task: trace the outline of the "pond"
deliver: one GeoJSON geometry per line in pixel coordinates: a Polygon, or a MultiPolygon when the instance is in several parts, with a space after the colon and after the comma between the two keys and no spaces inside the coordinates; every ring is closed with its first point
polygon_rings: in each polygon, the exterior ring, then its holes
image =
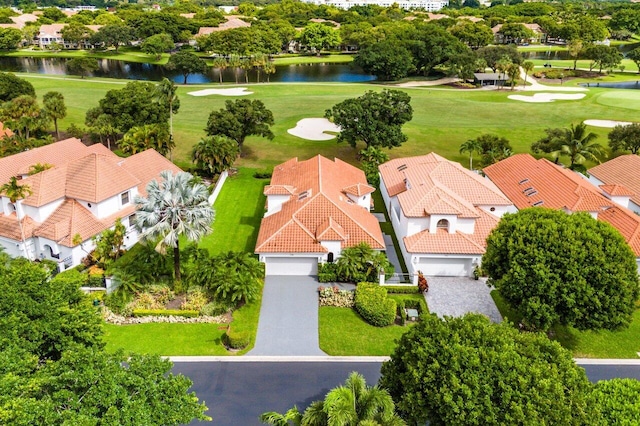
{"type": "Polygon", "coordinates": [[[598,82],[594,83],[581,83],[580,86],[587,87],[597,87],[608,88],[629,89],[633,89],[637,90],[640,89],[640,81],[624,81],[626,82],[612,83],[602,83],[598,82]]]}
{"type": "MultiPolygon", "coordinates": [[[[366,74],[360,69],[351,64],[337,63],[315,63],[296,65],[276,66],[276,73],[269,76],[269,81],[274,82],[363,82],[375,80],[375,76],[366,74]]],[[[160,65],[127,62],[109,59],[98,59],[99,69],[92,76],[123,79],[146,80],[158,81],[166,77],[178,83],[183,83],[183,76],[160,65]]],[[[66,58],[4,57],[0,57],[0,70],[8,72],[66,75],[66,58]]],[[[219,70],[209,68],[206,73],[189,75],[187,82],[191,84],[206,83],[215,83],[220,81],[219,70]]],[[[226,69],[223,73],[223,81],[228,83],[236,81],[236,75],[233,69],[226,69]]],[[[239,83],[246,83],[245,71],[238,69],[237,78],[239,83]]],[[[248,82],[256,82],[258,73],[254,70],[250,70],[248,74],[248,82]]],[[[260,81],[267,81],[267,77],[263,71],[260,75],[260,81]]]]}

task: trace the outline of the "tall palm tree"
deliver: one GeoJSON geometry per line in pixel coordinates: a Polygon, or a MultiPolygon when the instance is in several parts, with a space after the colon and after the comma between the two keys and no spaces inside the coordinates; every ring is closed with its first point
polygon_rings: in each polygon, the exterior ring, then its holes
{"type": "Polygon", "coordinates": [[[302,424],[310,426],[354,426],[363,425],[396,426],[405,425],[404,421],[396,414],[393,400],[387,391],[376,386],[371,387],[367,386],[364,377],[356,372],[352,372],[343,386],[339,386],[329,391],[324,400],[312,403],[305,411],[302,418],[302,424]]]}
{"type": "Polygon", "coordinates": [[[289,409],[286,413],[282,414],[275,412],[268,412],[264,413],[260,416],[260,420],[265,424],[276,426],[300,426],[302,419],[302,415],[299,411],[295,405],[293,408],[289,409]]]}
{"type": "Polygon", "coordinates": [[[239,69],[241,68],[242,64],[242,60],[240,56],[238,55],[230,55],[229,58],[229,67],[234,68],[235,83],[238,84],[238,79],[239,69]]]}
{"type": "Polygon", "coordinates": [[[192,157],[198,169],[203,170],[212,175],[218,174],[231,167],[239,156],[240,150],[237,142],[231,138],[221,135],[203,137],[194,147],[192,153],[192,157]]]}
{"type": "Polygon", "coordinates": [[[577,125],[573,125],[568,129],[564,129],[564,132],[559,150],[553,153],[554,156],[565,156],[569,157],[570,163],[569,169],[573,170],[582,165],[587,159],[595,162],[600,163],[600,157],[604,154],[604,150],[602,146],[594,141],[599,136],[592,132],[587,133],[587,126],[583,122],[577,125]]]}
{"type": "Polygon", "coordinates": [[[466,152],[469,153],[469,169],[473,171],[473,165],[472,167],[473,159],[473,154],[482,152],[482,146],[480,142],[475,139],[470,139],[465,142],[460,146],[459,153],[462,154],[466,152]]]}
{"type": "Polygon", "coordinates": [[[166,170],[161,173],[162,182],[154,180],[147,185],[147,198],[138,196],[134,199],[138,209],[135,226],[141,233],[142,240],[153,240],[161,238],[157,248],[160,252],[168,247],[173,247],[174,261],[174,274],[176,281],[181,281],[179,237],[184,236],[190,241],[197,241],[205,235],[211,232],[211,227],[215,214],[213,209],[208,200],[209,190],[202,184],[193,182],[193,176],[185,172],[180,172],[175,175],[166,170]]]}
{"type": "Polygon", "coordinates": [[[221,85],[223,82],[223,73],[225,69],[229,66],[229,63],[226,58],[222,57],[215,57],[212,63],[212,67],[216,69],[219,69],[219,79],[221,85]]]}
{"type": "Polygon", "coordinates": [[[534,63],[531,61],[526,61],[522,64],[522,68],[524,69],[524,80],[523,87],[526,86],[528,74],[529,73],[534,69],[534,63]]]}
{"type": "MultiPolygon", "coordinates": [[[[169,109],[169,136],[170,140],[168,144],[172,145],[174,140],[173,135],[173,114],[178,112],[180,104],[176,93],[177,87],[174,82],[165,77],[156,87],[156,98],[159,102],[167,104],[169,109]]],[[[169,151],[169,158],[172,159],[172,147],[169,151]]]]}
{"type": "Polygon", "coordinates": [[[22,221],[23,216],[21,213],[21,208],[18,202],[32,194],[31,188],[27,185],[20,185],[16,177],[14,176],[10,178],[9,182],[0,186],[0,194],[5,194],[14,205],[16,210],[16,218],[17,216],[21,237],[22,245],[25,257],[30,260],[31,259],[26,247],[26,241],[22,221]]]}

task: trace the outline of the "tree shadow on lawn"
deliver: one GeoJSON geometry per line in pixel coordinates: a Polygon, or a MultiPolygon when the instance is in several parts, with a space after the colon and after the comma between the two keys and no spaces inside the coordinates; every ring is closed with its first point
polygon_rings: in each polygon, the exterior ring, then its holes
{"type": "MultiPolygon", "coordinates": [[[[260,197],[256,197],[252,216],[242,216],[240,219],[240,224],[250,226],[252,227],[251,235],[247,239],[245,244],[244,251],[249,252],[254,252],[261,221],[264,213],[266,197],[261,193],[260,197]]],[[[261,179],[263,182],[263,187],[268,184],[269,180],[267,179],[261,179]]],[[[245,200],[247,203],[249,200],[245,200]]]]}

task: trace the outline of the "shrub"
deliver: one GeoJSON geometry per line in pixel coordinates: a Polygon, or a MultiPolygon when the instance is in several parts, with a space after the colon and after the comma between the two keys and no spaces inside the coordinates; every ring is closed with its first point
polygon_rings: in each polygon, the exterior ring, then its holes
{"type": "Polygon", "coordinates": [[[143,293],[138,293],[132,305],[132,309],[137,310],[137,309],[148,310],[157,310],[163,308],[163,304],[158,303],[157,299],[150,293],[145,292],[143,293]]]}
{"type": "Polygon", "coordinates": [[[406,285],[404,286],[384,286],[384,287],[390,295],[391,294],[413,294],[420,293],[419,288],[416,286],[410,285],[412,286],[406,285]]]}
{"type": "Polygon", "coordinates": [[[318,290],[319,290],[319,306],[329,306],[351,308],[354,304],[354,292],[346,290],[340,290],[337,286],[329,287],[324,287],[320,286],[318,290]]]}
{"type": "Polygon", "coordinates": [[[365,321],[372,325],[379,327],[387,326],[394,323],[396,312],[396,303],[394,300],[387,298],[387,290],[374,283],[359,283],[356,289],[354,305],[355,309],[365,321]]]}
{"type": "Polygon", "coordinates": [[[123,297],[117,293],[113,293],[108,295],[104,299],[104,304],[108,309],[117,314],[126,316],[129,312],[128,308],[127,310],[128,301],[126,297],[123,297]]]}
{"type": "Polygon", "coordinates": [[[399,317],[400,321],[400,325],[405,325],[406,319],[406,317],[404,299],[401,299],[396,301],[397,305],[397,314],[399,317]]]}
{"type": "Polygon", "coordinates": [[[331,282],[337,282],[338,278],[336,270],[337,266],[335,263],[319,263],[318,281],[322,283],[331,282]]]}
{"type": "Polygon", "coordinates": [[[224,336],[225,344],[231,349],[239,350],[244,348],[248,346],[250,342],[250,335],[246,332],[240,332],[234,331],[230,326],[224,336]]]}
{"type": "Polygon", "coordinates": [[[214,301],[206,304],[201,310],[201,314],[208,316],[217,316],[222,315],[232,310],[235,305],[230,305],[221,301],[214,301]]]}
{"type": "Polygon", "coordinates": [[[421,315],[428,313],[428,308],[425,300],[423,299],[415,300],[417,299],[404,299],[403,301],[406,309],[417,309],[420,316],[421,315]]]}
{"type": "Polygon", "coordinates": [[[174,299],[175,295],[173,291],[167,286],[161,285],[154,285],[149,288],[149,293],[152,294],[155,299],[159,304],[164,305],[170,301],[174,299]]]}
{"type": "Polygon", "coordinates": [[[182,310],[190,310],[201,311],[206,304],[207,304],[208,300],[207,296],[200,290],[196,290],[188,293],[185,300],[182,304],[180,308],[182,310]]]}
{"type": "Polygon", "coordinates": [[[428,283],[426,278],[421,271],[418,271],[418,288],[420,293],[425,293],[423,292],[428,291],[428,283]]]}
{"type": "Polygon", "coordinates": [[[132,313],[133,317],[156,316],[176,316],[190,318],[198,317],[200,312],[192,310],[178,310],[156,309],[134,309],[132,313]]]}
{"type": "Polygon", "coordinates": [[[272,176],[272,172],[268,171],[256,171],[255,173],[254,171],[253,177],[257,179],[270,179],[272,176]]]}

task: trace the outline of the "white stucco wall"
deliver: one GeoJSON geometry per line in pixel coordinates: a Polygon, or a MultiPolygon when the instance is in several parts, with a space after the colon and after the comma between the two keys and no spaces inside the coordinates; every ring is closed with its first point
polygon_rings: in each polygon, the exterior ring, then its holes
{"type": "Polygon", "coordinates": [[[267,195],[267,211],[264,216],[266,217],[272,214],[279,212],[281,209],[283,204],[288,201],[292,197],[289,195],[267,195]]]}
{"type": "Polygon", "coordinates": [[[507,213],[515,213],[519,210],[513,205],[504,206],[502,205],[478,205],[482,210],[495,216],[500,217],[507,213]]]}
{"type": "Polygon", "coordinates": [[[346,194],[349,199],[361,207],[365,208],[369,211],[371,204],[371,194],[367,194],[363,196],[358,197],[358,196],[350,194],[346,194]]]}
{"type": "Polygon", "coordinates": [[[35,207],[26,205],[22,205],[24,212],[27,215],[37,222],[43,223],[64,201],[64,197],[39,207],[35,207]]]}
{"type": "Polygon", "coordinates": [[[458,218],[457,222],[456,231],[467,234],[473,234],[475,231],[475,223],[476,219],[470,218],[458,218]]]}
{"type": "MultiPolygon", "coordinates": [[[[342,245],[342,241],[320,241],[320,244],[328,250],[328,252],[332,252],[334,255],[334,260],[336,260],[341,254],[342,248],[341,250],[342,245]]],[[[325,253],[323,261],[325,261],[327,256],[325,253]]]]}

